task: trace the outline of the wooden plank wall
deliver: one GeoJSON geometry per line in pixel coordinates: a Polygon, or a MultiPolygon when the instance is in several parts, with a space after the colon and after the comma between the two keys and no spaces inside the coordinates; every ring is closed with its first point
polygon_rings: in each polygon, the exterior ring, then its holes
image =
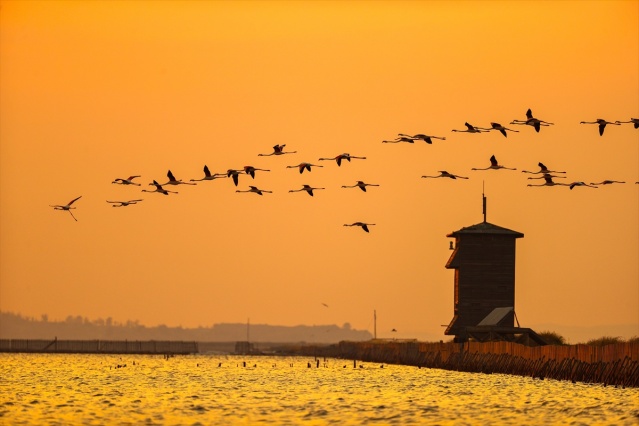
{"type": "Polygon", "coordinates": [[[306,355],[342,358],[364,361],[471,372],[498,373],[527,376],[539,379],[549,378],[619,386],[639,387],[639,342],[614,344],[601,347],[584,345],[529,347],[514,342],[471,342],[463,344],[451,343],[426,343],[414,341],[379,341],[362,342],[341,342],[337,345],[296,347],[291,353],[306,355]]]}

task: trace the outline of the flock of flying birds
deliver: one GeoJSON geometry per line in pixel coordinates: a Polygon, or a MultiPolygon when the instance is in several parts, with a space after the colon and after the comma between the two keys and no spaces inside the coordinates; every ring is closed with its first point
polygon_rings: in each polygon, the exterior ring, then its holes
{"type": "MultiPolygon", "coordinates": [[[[192,179],[188,182],[175,178],[170,169],[167,174],[168,181],[161,184],[155,180],[147,185],[154,185],[154,190],[142,189],[142,192],[157,193],[165,195],[177,194],[177,191],[166,190],[164,186],[195,185],[200,181],[214,180],[220,178],[231,178],[237,188],[239,181],[239,175],[244,174],[249,175],[254,179],[257,171],[269,172],[269,169],[262,169],[251,166],[246,166],[242,169],[229,169],[223,173],[211,173],[206,164],[203,170],[205,175],[200,179],[192,179]]],[[[565,171],[551,170],[539,161],[540,170],[536,171],[523,170],[521,172],[540,176],[529,177],[528,179],[544,179],[544,183],[538,184],[528,184],[528,186],[568,186],[571,190],[577,186],[582,187],[596,188],[600,185],[606,185],[618,183],[625,183],[624,181],[606,180],[599,182],[586,183],[582,181],[576,181],[569,183],[559,183],[552,179],[564,178],[565,171]]],[[[499,131],[504,137],[508,136],[507,132],[520,132],[492,121],[489,127],[477,127],[465,122],[466,130],[453,129],[452,132],[482,133],[482,132],[499,131]]],[[[423,141],[428,144],[432,144],[434,139],[446,140],[445,137],[422,134],[411,135],[399,133],[395,139],[382,141],[382,143],[413,143],[417,141],[423,141]]],[[[529,108],[526,113],[526,120],[513,120],[510,124],[532,126],[538,133],[542,127],[550,126],[554,124],[534,117],[529,108]]],[[[602,136],[607,125],[620,125],[626,123],[633,124],[635,129],[639,129],[639,118],[632,118],[628,121],[617,121],[611,122],[600,118],[591,122],[583,121],[579,124],[597,124],[600,136],[602,136]]],[[[354,156],[348,153],[343,153],[334,157],[328,158],[319,158],[319,161],[335,161],[339,168],[344,160],[349,162],[353,159],[366,159],[366,157],[354,156]]],[[[518,170],[501,165],[493,154],[490,159],[490,165],[484,168],[473,168],[470,170],[518,170]]],[[[273,146],[273,152],[265,154],[261,153],[257,156],[276,156],[288,154],[294,154],[298,151],[285,151],[285,144],[273,146]]],[[[83,196],[79,196],[64,205],[49,205],[56,210],[67,211],[77,221],[71,210],[75,209],[74,203],[83,196]]],[[[311,171],[313,167],[324,167],[321,165],[304,162],[294,165],[290,165],[286,168],[297,168],[300,174],[311,171]]],[[[421,178],[435,178],[468,179],[468,177],[453,174],[443,170],[437,175],[425,175],[421,178]]],[[[112,184],[141,186],[141,184],[133,181],[140,175],[133,175],[127,178],[116,178],[112,184]]],[[[124,207],[141,202],[143,198],[124,201],[117,201],[105,200],[114,207],[124,207]]],[[[289,192],[300,192],[304,191],[311,196],[315,195],[313,191],[326,189],[305,184],[301,188],[289,190],[289,192]]],[[[353,185],[343,185],[342,188],[358,188],[366,193],[368,186],[380,186],[362,181],[358,181],[353,185]]],[[[250,185],[248,190],[237,189],[236,192],[250,192],[260,195],[273,192],[250,185]]],[[[362,222],[355,222],[343,225],[349,227],[358,226],[366,232],[375,224],[362,222]]]]}

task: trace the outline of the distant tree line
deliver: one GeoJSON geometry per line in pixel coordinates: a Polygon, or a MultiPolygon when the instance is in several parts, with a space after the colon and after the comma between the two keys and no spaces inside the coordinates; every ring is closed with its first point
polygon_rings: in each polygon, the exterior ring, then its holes
{"type": "Polygon", "coordinates": [[[340,327],[336,325],[292,326],[278,326],[262,324],[251,324],[249,331],[247,324],[235,323],[214,324],[210,327],[184,328],[182,326],[172,327],[163,324],[152,327],[143,326],[138,320],[129,320],[120,323],[110,317],[91,320],[86,317],[68,315],[64,321],[51,321],[45,313],[39,319],[9,312],[0,312],[0,339],[50,339],[89,340],[177,340],[207,342],[225,342],[246,340],[248,331],[250,340],[256,342],[297,342],[320,343],[336,343],[342,340],[361,341],[372,339],[371,332],[353,329],[347,322],[340,327]]]}
{"type": "MultiPolygon", "coordinates": [[[[583,344],[591,346],[603,346],[611,344],[628,342],[630,343],[639,341],[639,337],[634,336],[626,340],[620,337],[603,336],[599,338],[589,340],[584,343],[576,343],[579,344],[583,344]]],[[[551,331],[544,331],[539,333],[538,333],[548,344],[553,345],[568,345],[565,338],[561,335],[555,332],[551,331]]]]}

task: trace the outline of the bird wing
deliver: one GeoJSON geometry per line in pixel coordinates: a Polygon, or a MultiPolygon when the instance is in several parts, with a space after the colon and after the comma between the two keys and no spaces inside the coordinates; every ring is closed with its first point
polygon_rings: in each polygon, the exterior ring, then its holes
{"type": "Polygon", "coordinates": [[[366,232],[369,232],[369,228],[368,228],[367,224],[363,224],[361,225],[362,229],[366,232]]]}
{"type": "Polygon", "coordinates": [[[493,166],[497,166],[498,164],[498,163],[495,156],[493,154],[490,159],[491,165],[493,166]]]}
{"type": "Polygon", "coordinates": [[[140,175],[133,175],[135,176],[130,176],[128,179],[129,181],[134,179],[138,177],[140,177],[140,175]]]}
{"type": "Polygon", "coordinates": [[[168,170],[167,177],[170,179],[168,180],[174,181],[176,180],[174,176],[170,170],[168,170]]]}
{"type": "Polygon", "coordinates": [[[469,129],[467,130],[473,130],[474,128],[474,126],[473,126],[467,122],[465,122],[465,126],[469,129]]]}
{"type": "Polygon", "coordinates": [[[209,169],[207,165],[205,165],[203,170],[205,174],[206,177],[211,177],[211,174],[209,169]]]}
{"type": "Polygon", "coordinates": [[[69,206],[73,204],[76,201],[82,197],[83,196],[80,196],[72,200],[68,203],[69,206]]]}
{"type": "Polygon", "coordinates": [[[546,172],[548,171],[548,169],[543,163],[539,162],[538,164],[541,169],[541,171],[546,172]]]}
{"type": "Polygon", "coordinates": [[[526,113],[526,117],[529,119],[533,118],[532,112],[530,108],[529,108],[526,113]]]}

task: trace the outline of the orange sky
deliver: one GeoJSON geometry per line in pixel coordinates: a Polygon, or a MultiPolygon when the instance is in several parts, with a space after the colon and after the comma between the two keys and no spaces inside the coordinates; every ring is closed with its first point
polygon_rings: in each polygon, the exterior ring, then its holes
{"type": "Polygon", "coordinates": [[[59,319],[76,315],[191,327],[223,322],[246,322],[284,325],[349,323],[355,328],[373,330],[373,310],[377,311],[378,336],[439,340],[453,315],[453,271],[445,269],[450,232],[480,222],[482,184],[488,198],[488,222],[525,233],[517,243],[516,310],[521,326],[563,332],[570,342],[586,337],[639,335],[639,184],[639,132],[629,124],[608,127],[601,138],[595,126],[578,124],[600,118],[626,121],[639,115],[639,2],[0,2],[0,310],[59,319]],[[240,178],[239,190],[253,184],[273,194],[238,194],[230,179],[176,187],[177,195],[144,194],[139,188],[110,184],[114,178],[140,174],[144,189],[154,179],[165,183],[168,168],[181,180],[202,177],[204,163],[215,173],[249,165],[272,170],[240,178]],[[537,170],[537,162],[568,172],[566,181],[620,180],[627,183],[596,188],[529,187],[525,170],[537,170]],[[530,107],[537,117],[556,124],[537,133],[528,126],[511,126],[520,133],[454,134],[467,121],[481,127],[523,118],[530,107]],[[399,133],[424,133],[447,137],[432,144],[381,144],[399,133]],[[316,160],[344,152],[368,158],[341,165],[316,160]],[[515,171],[470,171],[487,165],[492,154],[515,171]],[[80,195],[74,221],[68,213],[55,211],[48,205],[63,204],[80,195]],[[420,179],[439,170],[471,177],[467,180],[420,179]],[[304,161],[324,165],[302,175],[285,167],[304,161]],[[381,185],[366,192],[340,188],[358,180],[381,185]],[[115,209],[104,201],[143,198],[142,204],[115,209]],[[298,154],[261,158],[279,143],[298,154]],[[311,197],[304,193],[288,193],[306,184],[327,188],[311,197]],[[375,223],[370,233],[341,225],[356,221],[375,223]],[[575,326],[588,327],[578,335],[572,331],[575,326]]]}

